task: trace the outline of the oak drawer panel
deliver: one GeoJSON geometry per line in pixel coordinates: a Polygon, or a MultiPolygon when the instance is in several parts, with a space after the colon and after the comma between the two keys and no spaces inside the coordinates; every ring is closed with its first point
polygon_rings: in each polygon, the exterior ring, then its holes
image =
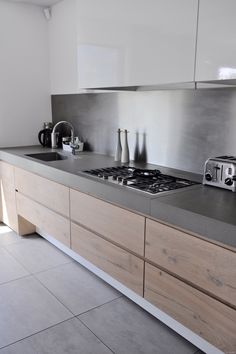
{"type": "Polygon", "coordinates": [[[69,220],[62,216],[54,212],[21,194],[16,192],[17,212],[18,214],[31,223],[44,231],[53,237],[67,246],[70,247],[70,224],[69,220]]]}
{"type": "Polygon", "coordinates": [[[14,166],[2,161],[0,163],[0,172],[1,180],[13,186],[14,186],[14,166]]]}
{"type": "Polygon", "coordinates": [[[87,260],[110,275],[117,280],[143,297],[143,271],[144,261],[122,249],[114,245],[89,231],[71,222],[71,248],[80,255],[87,260]]]}
{"type": "Polygon", "coordinates": [[[230,304],[236,306],[236,253],[225,249],[175,229],[154,221],[147,219],[146,230],[146,251],[145,255],[147,259],[187,280],[230,304]]]}
{"type": "Polygon", "coordinates": [[[59,213],[69,218],[69,188],[57,183],[24,170],[15,167],[15,181],[16,189],[20,192],[34,200],[59,213]]]}
{"type": "Polygon", "coordinates": [[[71,219],[87,227],[92,230],[138,254],[143,256],[144,252],[144,229],[145,219],[141,216],[115,206],[111,204],[77,191],[71,189],[71,219]]]}
{"type": "Polygon", "coordinates": [[[1,182],[1,194],[0,192],[1,198],[1,217],[2,221],[12,229],[17,232],[18,232],[18,222],[16,209],[15,190],[14,186],[10,183],[8,183],[4,178],[1,182]]]}
{"type": "Polygon", "coordinates": [[[145,285],[144,298],[166,313],[221,350],[226,353],[234,353],[236,346],[236,311],[229,307],[179,280],[153,266],[146,263],[145,268],[145,285]]]}

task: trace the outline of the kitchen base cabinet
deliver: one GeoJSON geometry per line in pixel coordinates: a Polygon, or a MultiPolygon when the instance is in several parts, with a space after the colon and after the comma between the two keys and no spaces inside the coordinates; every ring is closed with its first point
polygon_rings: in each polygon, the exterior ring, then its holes
{"type": "Polygon", "coordinates": [[[70,247],[70,224],[69,220],[62,216],[34,201],[26,197],[20,193],[16,193],[17,213],[22,217],[48,234],[53,236],[57,240],[64,244],[68,247],[70,247]]]}
{"type": "Polygon", "coordinates": [[[69,188],[65,186],[37,175],[21,169],[15,167],[15,187],[17,191],[27,196],[31,199],[64,216],[69,218],[69,188]]]}
{"type": "Polygon", "coordinates": [[[221,350],[226,353],[234,353],[236,348],[236,311],[220,302],[212,298],[157,268],[147,263],[145,264],[145,285],[144,298],[166,313],[221,350]]]}
{"type": "Polygon", "coordinates": [[[236,256],[234,252],[183,232],[155,221],[147,219],[146,228],[146,246],[145,253],[146,259],[189,282],[195,286],[230,305],[236,307],[236,256]]]}
{"type": "Polygon", "coordinates": [[[20,234],[24,234],[24,235],[33,233],[35,230],[33,226],[25,220],[18,218],[16,208],[15,190],[14,177],[14,166],[11,165],[2,161],[0,163],[0,177],[1,185],[0,183],[1,209],[1,215],[0,213],[1,221],[4,223],[16,232],[20,234]]]}
{"type": "Polygon", "coordinates": [[[78,225],[71,223],[71,246],[72,250],[108,274],[138,294],[143,296],[143,273],[144,261],[107,241],[78,225]]]}
{"type": "Polygon", "coordinates": [[[144,238],[145,218],[129,211],[85,194],[71,189],[70,192],[71,214],[71,219],[76,222],[114,242],[141,256],[144,256],[144,238]]]}

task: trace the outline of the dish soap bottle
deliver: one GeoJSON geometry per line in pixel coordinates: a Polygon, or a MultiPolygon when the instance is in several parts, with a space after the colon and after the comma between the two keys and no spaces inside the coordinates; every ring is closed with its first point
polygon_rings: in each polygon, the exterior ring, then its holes
{"type": "Polygon", "coordinates": [[[128,138],[128,132],[125,128],[125,130],[123,130],[124,135],[123,136],[122,152],[121,157],[121,162],[124,163],[129,163],[130,159],[129,161],[129,155],[128,138]]]}
{"type": "Polygon", "coordinates": [[[121,161],[122,148],[121,143],[121,138],[120,133],[121,135],[121,130],[119,129],[118,128],[117,135],[118,133],[117,138],[117,143],[115,155],[114,161],[121,161]]]}

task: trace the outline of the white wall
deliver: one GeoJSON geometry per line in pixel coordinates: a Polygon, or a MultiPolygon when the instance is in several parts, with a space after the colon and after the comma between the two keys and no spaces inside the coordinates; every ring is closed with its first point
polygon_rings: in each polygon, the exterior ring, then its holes
{"type": "Polygon", "coordinates": [[[0,147],[11,146],[21,146],[34,144],[38,144],[37,133],[42,127],[43,121],[51,121],[50,87],[49,76],[49,70],[47,22],[40,7],[30,5],[13,3],[5,0],[0,0],[0,147]]]}

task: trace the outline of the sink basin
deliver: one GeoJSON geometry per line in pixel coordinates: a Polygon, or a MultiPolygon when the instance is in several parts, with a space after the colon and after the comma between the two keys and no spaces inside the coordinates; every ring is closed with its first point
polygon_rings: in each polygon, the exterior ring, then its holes
{"type": "Polygon", "coordinates": [[[28,154],[24,155],[26,156],[37,159],[43,161],[54,161],[63,160],[67,159],[67,156],[62,155],[57,152],[46,152],[44,153],[40,153],[28,154]]]}

